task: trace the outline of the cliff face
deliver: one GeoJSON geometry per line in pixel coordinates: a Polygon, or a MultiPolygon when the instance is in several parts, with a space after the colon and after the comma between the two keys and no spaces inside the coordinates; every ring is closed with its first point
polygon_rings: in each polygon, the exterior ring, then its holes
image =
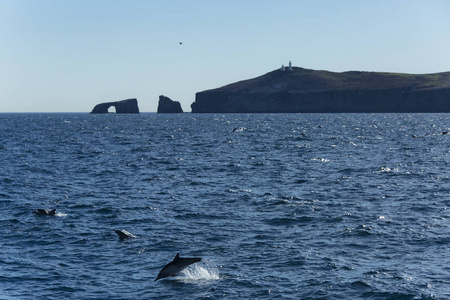
{"type": "Polygon", "coordinates": [[[196,94],[196,100],[191,106],[193,113],[322,113],[347,112],[450,112],[450,72],[420,75],[366,72],[349,72],[337,73],[294,68],[292,72],[277,70],[256,78],[231,84],[217,89],[200,92],[196,94]]]}
{"type": "Polygon", "coordinates": [[[183,111],[181,107],[181,105],[178,101],[174,101],[169,98],[162,95],[160,95],[159,98],[157,113],[183,113],[183,111]]]}
{"type": "Polygon", "coordinates": [[[98,104],[94,107],[91,113],[108,113],[108,109],[112,106],[116,108],[116,113],[139,113],[138,103],[136,98],[131,98],[133,99],[129,99],[113,102],[109,102],[98,104]]]}

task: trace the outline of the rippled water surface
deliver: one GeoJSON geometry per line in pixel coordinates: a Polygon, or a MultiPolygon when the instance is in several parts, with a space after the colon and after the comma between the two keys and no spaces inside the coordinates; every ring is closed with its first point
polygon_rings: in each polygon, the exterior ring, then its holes
{"type": "Polygon", "coordinates": [[[450,116],[446,114],[183,114],[174,115],[144,113],[139,115],[43,114],[0,114],[0,244],[0,299],[268,299],[450,299],[450,176],[450,135],[442,134],[450,129],[450,116]],[[181,257],[202,257],[203,261],[190,267],[177,277],[154,281],[159,271],[179,252],[181,257]],[[137,237],[121,241],[112,229],[126,229],[137,237]],[[57,216],[39,216],[32,213],[37,208],[57,209],[57,216]]]}

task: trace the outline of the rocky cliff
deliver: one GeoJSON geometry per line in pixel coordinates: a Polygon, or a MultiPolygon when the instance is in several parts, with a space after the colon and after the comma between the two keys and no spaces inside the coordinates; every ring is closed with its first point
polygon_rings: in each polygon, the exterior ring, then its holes
{"type": "Polygon", "coordinates": [[[295,67],[292,71],[276,70],[256,78],[231,84],[220,88],[197,93],[195,101],[191,106],[193,113],[323,113],[346,112],[450,112],[450,72],[430,74],[410,74],[350,71],[339,73],[304,69],[295,67]]]}
{"type": "Polygon", "coordinates": [[[159,101],[157,111],[157,113],[183,113],[180,102],[171,100],[171,99],[165,96],[161,95],[159,97],[159,101]]]}
{"type": "Polygon", "coordinates": [[[138,103],[136,98],[131,98],[133,99],[128,99],[119,101],[102,103],[95,106],[91,112],[92,113],[108,113],[108,109],[111,107],[115,107],[116,111],[116,113],[139,113],[138,103]]]}

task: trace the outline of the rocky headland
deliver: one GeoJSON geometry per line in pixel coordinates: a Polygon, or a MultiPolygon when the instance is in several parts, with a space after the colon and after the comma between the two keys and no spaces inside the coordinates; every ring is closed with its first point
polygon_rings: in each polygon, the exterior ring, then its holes
{"type": "Polygon", "coordinates": [[[322,71],[293,67],[292,69],[276,70],[256,78],[238,82],[215,89],[203,91],[196,94],[195,102],[191,105],[192,113],[355,113],[359,112],[364,113],[381,112],[385,113],[396,112],[450,112],[450,72],[427,74],[412,74],[350,71],[339,73],[326,71],[322,71]]]}
{"type": "Polygon", "coordinates": [[[159,96],[159,101],[157,111],[157,113],[183,113],[180,102],[171,100],[170,98],[162,95],[159,96]]]}
{"type": "Polygon", "coordinates": [[[108,109],[113,106],[116,110],[116,113],[139,113],[139,109],[138,105],[137,100],[136,98],[133,98],[129,99],[112,102],[108,102],[102,103],[96,105],[91,112],[92,113],[108,113],[108,109]]]}

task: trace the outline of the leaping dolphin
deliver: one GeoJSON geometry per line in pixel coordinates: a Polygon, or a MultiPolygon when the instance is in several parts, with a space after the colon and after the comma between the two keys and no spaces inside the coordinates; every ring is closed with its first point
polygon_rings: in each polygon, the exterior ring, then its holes
{"type": "Polygon", "coordinates": [[[176,276],[182,271],[190,265],[200,261],[203,259],[201,258],[180,258],[179,256],[179,252],[175,257],[172,262],[171,262],[165,266],[163,268],[159,273],[157,277],[154,281],[156,281],[163,278],[176,276]]]}
{"type": "Polygon", "coordinates": [[[122,230],[118,230],[114,229],[114,230],[121,240],[124,239],[131,238],[135,238],[136,236],[127,231],[123,229],[122,230]]]}
{"type": "Polygon", "coordinates": [[[36,210],[32,212],[38,215],[43,215],[52,216],[56,214],[56,209],[49,210],[47,209],[36,209],[36,210]]]}

